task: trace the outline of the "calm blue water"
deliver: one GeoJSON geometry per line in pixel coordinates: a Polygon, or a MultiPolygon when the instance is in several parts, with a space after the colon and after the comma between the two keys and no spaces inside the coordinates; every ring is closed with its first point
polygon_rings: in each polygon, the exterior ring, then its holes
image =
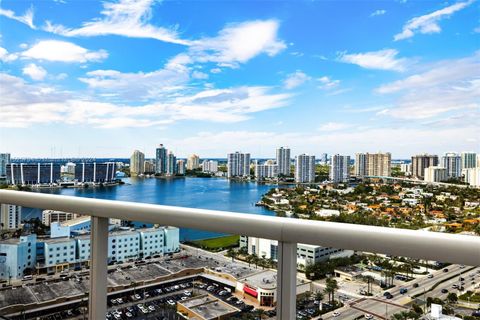
{"type": "MultiPolygon", "coordinates": [[[[273,215],[274,213],[261,207],[255,207],[254,204],[273,186],[259,184],[252,182],[238,182],[217,178],[187,178],[181,179],[130,178],[122,180],[127,184],[118,186],[101,188],[67,188],[42,190],[42,192],[83,197],[137,202],[197,208],[229,211],[253,214],[273,215]]],[[[191,240],[207,238],[218,236],[219,234],[205,231],[186,229],[180,229],[181,240],[191,240]]],[[[24,208],[22,214],[24,219],[37,217],[41,218],[41,211],[37,210],[24,208]]]]}

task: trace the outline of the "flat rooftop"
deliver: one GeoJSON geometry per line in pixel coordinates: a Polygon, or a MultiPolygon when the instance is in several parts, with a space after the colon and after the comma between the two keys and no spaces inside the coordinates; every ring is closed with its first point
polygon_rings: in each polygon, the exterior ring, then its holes
{"type": "Polygon", "coordinates": [[[115,287],[115,286],[128,285],[133,282],[137,282],[148,281],[165,276],[171,274],[169,271],[161,267],[161,264],[154,263],[150,264],[142,265],[129,268],[124,268],[120,270],[116,269],[111,270],[108,275],[108,285],[115,287]]]}
{"type": "Polygon", "coordinates": [[[43,239],[40,241],[38,242],[53,243],[59,243],[70,242],[74,242],[75,240],[74,238],[66,237],[62,237],[58,238],[55,238],[43,239]]]}
{"type": "Polygon", "coordinates": [[[185,250],[181,253],[186,257],[182,259],[171,260],[167,263],[161,265],[171,271],[178,272],[173,269],[179,268],[183,269],[188,268],[199,268],[203,267],[208,268],[217,272],[229,274],[238,279],[243,278],[252,274],[256,273],[261,269],[256,269],[252,264],[249,268],[248,264],[235,260],[233,262],[231,258],[227,258],[223,256],[198,249],[183,245],[181,248],[185,250]]]}
{"type": "MultiPolygon", "coordinates": [[[[266,290],[272,290],[276,289],[277,285],[277,272],[270,270],[264,270],[239,280],[241,282],[246,283],[252,286],[266,290]]],[[[306,281],[298,278],[296,280],[298,286],[305,283],[306,281]]]]}
{"type": "Polygon", "coordinates": [[[194,312],[204,319],[217,319],[223,316],[226,316],[236,312],[241,311],[240,310],[212,296],[208,295],[205,295],[193,298],[192,298],[179,303],[191,311],[194,312]]]}
{"type": "Polygon", "coordinates": [[[69,226],[67,227],[73,226],[90,221],[91,217],[89,216],[83,216],[70,220],[65,221],[60,223],[61,226],[69,226]]]}

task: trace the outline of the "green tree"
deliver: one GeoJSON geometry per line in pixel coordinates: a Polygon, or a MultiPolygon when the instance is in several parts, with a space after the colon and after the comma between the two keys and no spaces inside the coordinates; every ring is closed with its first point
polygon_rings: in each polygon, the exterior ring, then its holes
{"type": "Polygon", "coordinates": [[[457,293],[451,292],[447,295],[447,301],[450,303],[456,303],[458,300],[458,298],[456,294],[457,293]]]}
{"type": "Polygon", "coordinates": [[[335,291],[339,288],[336,280],[332,278],[327,278],[326,282],[326,286],[324,290],[325,293],[328,294],[329,300],[329,302],[333,305],[335,301],[335,291]]]}
{"type": "Polygon", "coordinates": [[[315,296],[315,300],[319,301],[323,300],[324,296],[324,294],[320,291],[316,291],[315,296]]]}
{"type": "Polygon", "coordinates": [[[232,258],[232,261],[233,263],[237,255],[237,253],[233,248],[229,248],[226,254],[226,256],[232,258]]]}
{"type": "Polygon", "coordinates": [[[255,310],[255,313],[258,319],[262,319],[265,314],[265,310],[260,308],[259,308],[255,310]]]}

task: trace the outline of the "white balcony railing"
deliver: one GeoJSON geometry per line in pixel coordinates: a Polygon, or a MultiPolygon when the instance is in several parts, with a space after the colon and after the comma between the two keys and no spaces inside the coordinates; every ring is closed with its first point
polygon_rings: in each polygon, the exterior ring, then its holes
{"type": "Polygon", "coordinates": [[[89,306],[89,319],[104,319],[107,308],[107,266],[108,218],[115,218],[132,221],[139,221],[232,234],[237,234],[279,240],[277,288],[277,319],[295,319],[296,283],[296,243],[303,243],[345,249],[373,252],[422,259],[427,259],[475,266],[480,265],[480,237],[400,229],[283,218],[257,215],[129,202],[94,199],[5,190],[0,190],[0,203],[13,204],[34,208],[49,209],[71,212],[92,216],[91,235],[91,256],[89,306]]]}

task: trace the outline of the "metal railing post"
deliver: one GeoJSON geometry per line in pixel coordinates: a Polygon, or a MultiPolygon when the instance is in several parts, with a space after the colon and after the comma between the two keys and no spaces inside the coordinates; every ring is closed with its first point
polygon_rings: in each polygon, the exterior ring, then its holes
{"type": "Polygon", "coordinates": [[[89,319],[95,320],[100,319],[105,319],[107,308],[107,281],[108,237],[108,229],[109,219],[93,216],[91,219],[91,227],[90,274],[89,310],[89,319]]]}
{"type": "Polygon", "coordinates": [[[278,258],[277,281],[277,319],[282,320],[290,320],[296,318],[296,278],[297,244],[295,243],[284,242],[278,241],[278,258]]]}

